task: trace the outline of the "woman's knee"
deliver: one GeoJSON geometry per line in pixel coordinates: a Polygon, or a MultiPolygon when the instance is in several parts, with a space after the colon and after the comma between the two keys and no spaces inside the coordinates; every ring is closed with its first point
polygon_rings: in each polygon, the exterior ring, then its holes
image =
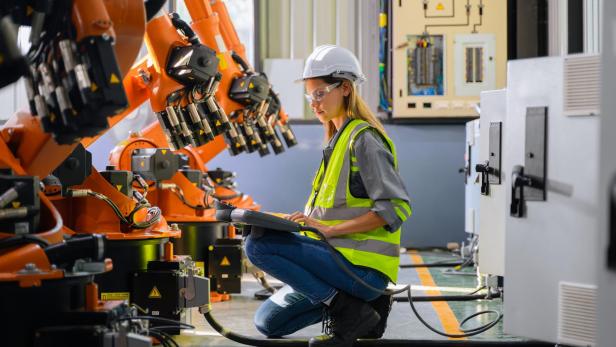
{"type": "Polygon", "coordinates": [[[251,235],[250,235],[246,238],[245,243],[245,252],[250,261],[254,263],[260,257],[258,256],[262,254],[261,246],[260,245],[261,241],[257,238],[255,238],[251,235]]]}
{"type": "Polygon", "coordinates": [[[254,317],[254,324],[257,330],[262,334],[268,337],[281,337],[279,329],[280,325],[276,318],[278,311],[280,308],[269,300],[266,300],[257,310],[254,317]]]}

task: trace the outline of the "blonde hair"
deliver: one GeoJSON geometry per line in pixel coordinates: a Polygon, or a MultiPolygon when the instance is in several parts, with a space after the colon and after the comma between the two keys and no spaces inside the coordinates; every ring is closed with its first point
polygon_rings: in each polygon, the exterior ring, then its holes
{"type": "MultiPolygon", "coordinates": [[[[387,135],[385,130],[382,124],[359,94],[357,87],[354,83],[346,79],[336,78],[327,76],[320,78],[329,84],[340,82],[341,84],[347,82],[350,87],[350,94],[344,98],[343,102],[346,116],[351,119],[359,119],[365,121],[384,135],[387,135]]],[[[325,132],[325,140],[328,141],[333,137],[336,132],[336,129],[332,121],[330,121],[324,124],[325,132]]]]}

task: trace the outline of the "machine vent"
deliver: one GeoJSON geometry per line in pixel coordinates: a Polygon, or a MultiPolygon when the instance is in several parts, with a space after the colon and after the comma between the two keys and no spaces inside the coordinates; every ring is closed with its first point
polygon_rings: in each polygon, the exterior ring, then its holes
{"type": "Polygon", "coordinates": [[[558,333],[558,342],[564,344],[578,346],[595,346],[596,330],[596,309],[597,286],[573,283],[560,282],[559,287],[559,310],[558,333]]]}
{"type": "Polygon", "coordinates": [[[598,115],[600,107],[600,70],[601,66],[600,59],[600,55],[581,55],[579,56],[572,56],[565,58],[564,67],[564,114],[567,116],[579,116],[598,115]]]}

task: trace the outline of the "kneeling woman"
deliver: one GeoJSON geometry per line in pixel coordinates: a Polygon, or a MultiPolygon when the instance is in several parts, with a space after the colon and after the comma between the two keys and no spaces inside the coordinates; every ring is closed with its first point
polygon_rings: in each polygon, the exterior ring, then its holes
{"type": "MultiPolygon", "coordinates": [[[[307,98],[314,113],[323,124],[328,144],[325,149],[323,159],[314,179],[311,193],[304,213],[296,212],[288,216],[289,219],[318,229],[337,250],[333,255],[322,241],[316,240],[313,236],[271,231],[249,236],[246,243],[246,254],[257,267],[284,282],[286,286],[271,297],[257,311],[255,323],[259,331],[270,337],[284,336],[321,320],[324,307],[330,319],[325,335],[310,339],[310,346],[352,346],[356,339],[362,337],[380,337],[385,323],[374,308],[379,294],[363,286],[337,266],[333,256],[341,258],[355,274],[373,287],[385,289],[389,281],[396,282],[399,262],[400,226],[411,214],[408,196],[397,168],[397,159],[394,146],[383,127],[358,94],[357,87],[364,79],[360,66],[355,56],[347,49],[330,45],[318,46],[307,60],[303,75],[307,98]]],[[[389,300],[381,300],[386,306],[381,315],[387,316],[389,300]]]]}

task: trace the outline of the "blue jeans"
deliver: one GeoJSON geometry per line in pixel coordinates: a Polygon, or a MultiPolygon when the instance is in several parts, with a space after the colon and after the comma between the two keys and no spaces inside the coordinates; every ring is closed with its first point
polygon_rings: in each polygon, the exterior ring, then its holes
{"type": "Polygon", "coordinates": [[[333,258],[335,256],[342,260],[348,268],[364,281],[381,290],[386,288],[389,280],[377,270],[353,265],[340,254],[332,254],[324,243],[299,234],[267,230],[261,235],[251,234],[245,242],[246,254],[253,264],[269,274],[285,283],[290,287],[280,291],[263,303],[255,315],[255,324],[258,330],[268,336],[282,336],[287,335],[321,320],[322,302],[330,298],[340,290],[366,301],[374,300],[379,294],[363,286],[353,279],[338,266],[333,258]]]}

